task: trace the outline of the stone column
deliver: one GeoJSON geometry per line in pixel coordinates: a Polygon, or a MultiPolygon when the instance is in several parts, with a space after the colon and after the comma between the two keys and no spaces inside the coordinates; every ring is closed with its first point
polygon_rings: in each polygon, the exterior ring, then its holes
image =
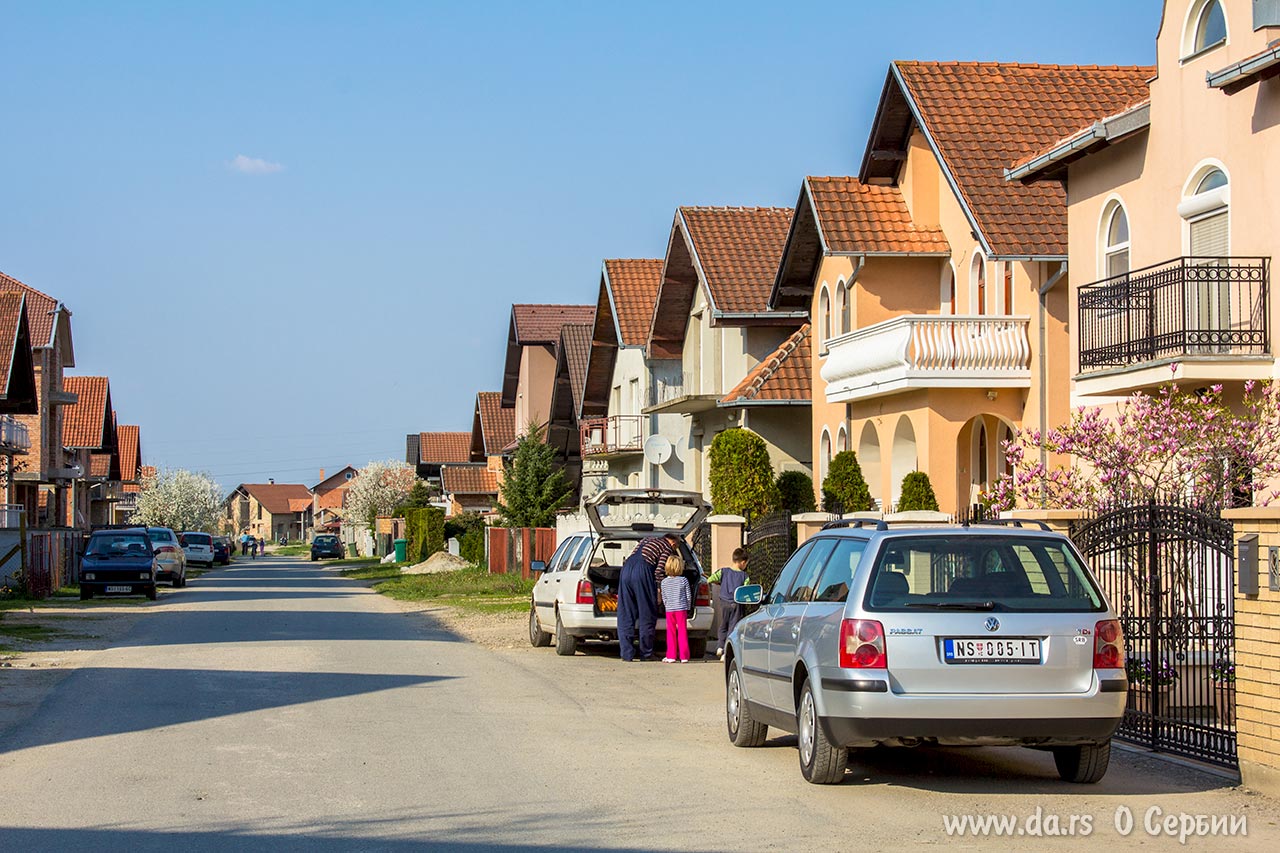
{"type": "Polygon", "coordinates": [[[796,524],[797,547],[819,532],[825,524],[835,518],[832,514],[820,512],[812,512],[793,515],[791,520],[796,524]]]}
{"type": "Polygon", "coordinates": [[[732,554],[735,549],[743,546],[744,542],[743,536],[746,520],[741,515],[712,515],[706,520],[711,526],[711,566],[706,567],[709,572],[719,568],[730,566],[732,554]]]}

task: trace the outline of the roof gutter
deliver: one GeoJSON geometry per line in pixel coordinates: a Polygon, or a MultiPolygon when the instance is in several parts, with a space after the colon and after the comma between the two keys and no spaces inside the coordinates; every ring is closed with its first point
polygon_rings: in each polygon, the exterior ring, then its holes
{"type": "Polygon", "coordinates": [[[1231,94],[1241,86],[1233,90],[1233,84],[1242,83],[1250,77],[1280,63],[1280,43],[1274,43],[1263,53],[1229,66],[1218,71],[1206,73],[1206,81],[1209,88],[1225,89],[1227,94],[1231,94]]]}
{"type": "Polygon", "coordinates": [[[1150,103],[1148,101],[1099,120],[1084,132],[1069,139],[1023,165],[1005,169],[1004,174],[1006,181],[1019,181],[1036,176],[1047,168],[1063,162],[1101,142],[1110,143],[1150,125],[1150,103]]]}
{"type": "Polygon", "coordinates": [[[738,312],[720,311],[713,308],[711,314],[712,318],[717,319],[740,320],[763,319],[804,319],[808,318],[808,312],[803,310],[789,311],[776,311],[738,312]]]}

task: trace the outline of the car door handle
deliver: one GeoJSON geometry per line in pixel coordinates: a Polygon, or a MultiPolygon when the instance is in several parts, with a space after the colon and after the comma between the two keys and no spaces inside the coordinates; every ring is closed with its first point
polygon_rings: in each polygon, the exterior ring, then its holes
{"type": "Polygon", "coordinates": [[[793,639],[798,638],[800,631],[799,625],[794,625],[791,630],[791,635],[793,639]]]}
{"type": "Polygon", "coordinates": [[[763,630],[763,635],[766,639],[770,636],[771,632],[771,626],[766,626],[763,630]]]}

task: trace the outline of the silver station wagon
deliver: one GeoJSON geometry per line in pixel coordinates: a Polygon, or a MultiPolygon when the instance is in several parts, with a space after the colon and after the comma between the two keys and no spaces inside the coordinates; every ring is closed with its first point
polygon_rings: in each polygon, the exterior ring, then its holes
{"type": "Polygon", "coordinates": [[[729,740],[742,748],[763,745],[769,726],[797,734],[802,775],[812,783],[841,782],[852,747],[941,745],[964,746],[1016,745],[1052,750],[1060,777],[1073,782],[1098,782],[1108,767],[1111,736],[1123,716],[1127,688],[1121,627],[1081,557],[1066,537],[1046,530],[986,524],[891,529],[883,522],[840,521],[801,545],[763,597],[758,587],[739,590],[741,603],[761,598],[759,609],[739,622],[724,653],[729,740]]]}

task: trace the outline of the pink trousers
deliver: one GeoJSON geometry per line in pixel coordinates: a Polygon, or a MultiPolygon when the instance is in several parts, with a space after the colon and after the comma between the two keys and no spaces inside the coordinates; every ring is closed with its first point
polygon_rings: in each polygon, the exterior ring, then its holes
{"type": "Polygon", "coordinates": [[[667,610],[666,615],[666,657],[683,661],[688,661],[690,657],[687,623],[688,612],[683,610],[677,611],[667,610]]]}

